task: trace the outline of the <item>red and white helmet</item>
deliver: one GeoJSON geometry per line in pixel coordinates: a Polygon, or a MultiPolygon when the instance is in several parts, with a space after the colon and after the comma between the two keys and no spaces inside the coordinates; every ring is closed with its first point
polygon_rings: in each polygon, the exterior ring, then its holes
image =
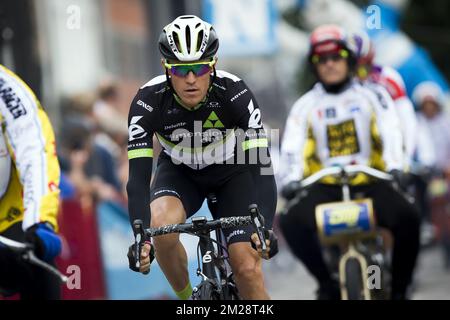
{"type": "Polygon", "coordinates": [[[354,53],[354,51],[350,48],[347,34],[344,29],[337,25],[333,25],[323,25],[318,27],[311,33],[310,38],[310,54],[319,54],[323,53],[336,51],[343,48],[348,50],[354,53]]]}

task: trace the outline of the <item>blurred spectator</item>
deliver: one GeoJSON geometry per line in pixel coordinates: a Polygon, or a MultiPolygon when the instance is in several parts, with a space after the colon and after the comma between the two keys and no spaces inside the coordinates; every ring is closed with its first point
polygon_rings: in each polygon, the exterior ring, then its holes
{"type": "Polygon", "coordinates": [[[62,169],[67,175],[70,182],[74,185],[77,195],[79,196],[83,206],[93,206],[95,200],[101,200],[122,201],[121,193],[123,188],[117,175],[118,171],[116,162],[111,153],[96,141],[96,129],[95,120],[92,116],[92,105],[87,97],[81,95],[74,98],[66,111],[69,116],[64,120],[61,132],[61,137],[60,160],[62,169]]]}
{"type": "Polygon", "coordinates": [[[126,193],[125,187],[128,179],[128,160],[126,151],[128,134],[127,115],[120,113],[120,91],[118,86],[115,82],[108,80],[104,80],[99,86],[97,92],[97,99],[93,105],[93,116],[98,128],[95,137],[95,142],[109,151],[114,158],[117,165],[118,173],[118,177],[122,187],[121,192],[125,197],[126,193]]]}
{"type": "Polygon", "coordinates": [[[117,158],[119,158],[122,147],[126,141],[127,133],[127,119],[126,115],[121,114],[119,105],[120,99],[118,86],[114,82],[106,81],[99,85],[97,96],[97,100],[94,102],[93,109],[93,114],[96,121],[101,132],[108,134],[99,135],[97,138],[98,143],[102,145],[106,148],[117,158]]]}
{"type": "Polygon", "coordinates": [[[417,86],[413,94],[414,103],[415,103],[419,111],[418,117],[419,127],[428,129],[432,137],[433,149],[435,150],[436,168],[446,174],[447,178],[450,179],[450,117],[444,111],[444,96],[442,91],[439,86],[432,82],[424,82],[417,86]]]}

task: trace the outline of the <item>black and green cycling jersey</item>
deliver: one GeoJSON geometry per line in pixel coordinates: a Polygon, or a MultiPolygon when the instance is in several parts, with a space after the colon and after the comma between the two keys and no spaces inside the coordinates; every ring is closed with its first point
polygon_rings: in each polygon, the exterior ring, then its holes
{"type": "Polygon", "coordinates": [[[144,212],[148,212],[150,183],[153,153],[153,137],[156,136],[163,148],[163,153],[187,172],[204,176],[205,181],[212,184],[216,181],[225,181],[239,171],[246,170],[253,170],[255,176],[260,174],[259,170],[261,166],[270,166],[267,137],[262,125],[261,111],[251,91],[241,79],[227,72],[218,70],[215,75],[211,75],[211,86],[206,97],[197,107],[190,109],[184,107],[164,75],[158,76],[146,84],[139,90],[132,103],[129,114],[129,134],[128,151],[130,170],[129,181],[127,187],[129,198],[130,219],[141,218],[144,212]]]}

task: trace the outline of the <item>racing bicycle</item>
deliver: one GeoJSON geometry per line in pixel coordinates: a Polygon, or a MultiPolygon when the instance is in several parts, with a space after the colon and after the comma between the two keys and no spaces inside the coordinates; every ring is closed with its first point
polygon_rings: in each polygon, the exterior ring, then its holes
{"type": "MultiPolygon", "coordinates": [[[[193,288],[192,300],[239,300],[241,299],[233,278],[233,274],[228,259],[228,251],[221,230],[234,227],[253,225],[260,241],[263,257],[268,249],[266,245],[266,232],[264,226],[264,219],[260,213],[256,204],[249,205],[249,216],[238,216],[222,218],[214,220],[208,220],[205,216],[193,217],[190,223],[186,223],[167,225],[157,228],[144,229],[142,220],[135,220],[133,226],[136,235],[135,238],[136,249],[135,256],[139,256],[140,249],[144,240],[142,239],[176,233],[183,233],[193,235],[199,238],[197,249],[197,276],[202,278],[201,282],[197,286],[193,288]],[[214,230],[215,236],[215,240],[210,236],[214,230]]],[[[139,261],[136,261],[136,267],[139,268],[139,261]]]]}

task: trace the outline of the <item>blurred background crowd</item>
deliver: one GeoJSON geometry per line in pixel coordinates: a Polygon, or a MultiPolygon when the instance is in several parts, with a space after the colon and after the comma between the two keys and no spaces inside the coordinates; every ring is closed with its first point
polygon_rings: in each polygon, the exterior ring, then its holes
{"type": "MultiPolygon", "coordinates": [[[[65,290],[64,298],[120,299],[143,298],[173,298],[173,293],[156,265],[149,278],[129,272],[125,255],[132,238],[127,215],[126,185],[128,172],[126,147],[127,139],[127,114],[132,99],[140,86],[163,71],[156,42],[163,27],[180,14],[194,14],[212,23],[218,32],[220,43],[218,68],[234,73],[245,80],[254,93],[262,109],[266,126],[280,131],[281,137],[287,115],[294,101],[311,87],[313,79],[306,61],[309,32],[323,23],[335,23],[352,30],[365,29],[375,44],[375,62],[394,67],[403,76],[408,94],[414,104],[420,124],[419,130],[428,130],[432,138],[425,142],[434,146],[433,155],[421,155],[431,160],[424,164],[419,162],[417,171],[426,200],[422,207],[424,218],[423,246],[450,241],[444,230],[450,230],[450,205],[448,187],[450,179],[450,120],[448,113],[450,98],[448,83],[450,76],[450,2],[442,0],[228,0],[5,0],[0,3],[0,63],[15,71],[35,92],[48,112],[57,134],[57,148],[63,175],[61,184],[62,200],[60,222],[65,247],[59,262],[61,270],[74,263],[82,268],[81,290],[65,290]]],[[[298,286],[276,280],[280,269],[286,271],[308,286],[307,275],[283,247],[276,260],[266,268],[270,292],[274,298],[310,298],[299,293],[298,286]]],[[[446,298],[450,296],[449,258],[441,264],[441,251],[432,251],[426,258],[440,261],[422,263],[422,272],[433,274],[439,289],[420,296],[420,279],[418,279],[418,297],[446,298]]],[[[185,237],[184,242],[195,261],[195,240],[185,237]]],[[[272,142],[272,153],[277,166],[277,140],[272,142]]],[[[194,284],[196,262],[190,265],[194,284]]],[[[208,215],[207,209],[202,208],[200,214],[208,215]]]]}

